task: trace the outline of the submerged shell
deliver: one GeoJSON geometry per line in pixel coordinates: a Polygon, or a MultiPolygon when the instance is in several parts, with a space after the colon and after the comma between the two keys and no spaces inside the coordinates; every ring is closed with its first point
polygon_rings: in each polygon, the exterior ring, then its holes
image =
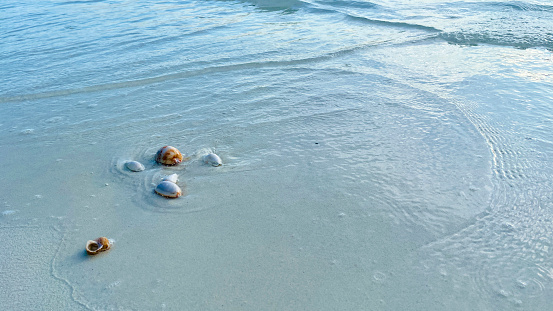
{"type": "Polygon", "coordinates": [[[217,155],[213,153],[206,154],[203,158],[204,163],[214,166],[220,166],[222,165],[222,161],[220,157],[217,155]]]}
{"type": "Polygon", "coordinates": [[[87,254],[91,255],[95,255],[101,252],[102,252],[106,251],[110,249],[111,245],[110,240],[105,237],[101,237],[94,240],[89,240],[86,245],[86,250],[87,254]]]}
{"type": "Polygon", "coordinates": [[[145,169],[144,165],[139,162],[135,161],[129,161],[125,163],[126,168],[130,170],[130,171],[137,172],[143,171],[145,169]]]}
{"type": "Polygon", "coordinates": [[[158,194],[164,197],[169,198],[177,198],[182,195],[182,191],[180,187],[175,183],[170,181],[163,181],[155,187],[155,192],[158,194]]]}
{"type": "Polygon", "coordinates": [[[178,174],[172,174],[167,176],[166,176],[161,180],[163,181],[167,181],[175,183],[177,183],[178,179],[178,174]]]}
{"type": "Polygon", "coordinates": [[[177,148],[170,146],[165,146],[160,149],[157,152],[155,157],[155,161],[161,164],[166,165],[173,166],[171,165],[176,165],[183,161],[183,157],[181,153],[177,148]]]}

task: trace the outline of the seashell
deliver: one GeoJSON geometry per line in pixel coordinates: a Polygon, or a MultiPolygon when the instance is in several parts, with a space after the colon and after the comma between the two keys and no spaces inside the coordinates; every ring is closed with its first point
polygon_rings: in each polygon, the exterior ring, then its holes
{"type": "Polygon", "coordinates": [[[106,251],[110,249],[111,245],[110,240],[105,237],[101,237],[94,240],[89,240],[86,245],[86,250],[87,254],[91,255],[95,255],[101,252],[106,251]]]}
{"type": "Polygon", "coordinates": [[[160,149],[157,152],[155,157],[155,161],[161,164],[170,166],[174,165],[178,165],[179,163],[183,161],[183,157],[181,153],[177,148],[170,146],[165,146],[160,149]]]}
{"type": "Polygon", "coordinates": [[[204,163],[209,164],[216,167],[222,165],[222,161],[220,157],[217,155],[213,153],[206,154],[203,158],[204,163]]]}
{"type": "Polygon", "coordinates": [[[182,191],[180,187],[175,183],[170,181],[163,181],[155,187],[155,192],[161,196],[168,198],[177,198],[182,195],[182,191]]]}
{"type": "Polygon", "coordinates": [[[166,176],[161,180],[163,181],[167,181],[175,183],[177,183],[178,179],[178,174],[172,174],[167,176],[166,176]]]}
{"type": "Polygon", "coordinates": [[[139,162],[135,161],[129,161],[125,163],[126,168],[130,170],[130,171],[137,172],[143,171],[145,169],[144,165],[139,162]]]}

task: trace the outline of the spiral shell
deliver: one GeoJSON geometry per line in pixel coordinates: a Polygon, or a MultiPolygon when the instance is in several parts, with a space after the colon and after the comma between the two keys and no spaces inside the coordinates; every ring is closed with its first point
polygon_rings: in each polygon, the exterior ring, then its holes
{"type": "Polygon", "coordinates": [[[169,181],[166,180],[161,182],[156,186],[155,191],[158,195],[168,198],[177,198],[182,195],[182,190],[176,183],[169,181]]]}
{"type": "Polygon", "coordinates": [[[155,157],[155,161],[161,164],[170,166],[175,165],[177,165],[183,161],[183,157],[181,153],[177,148],[170,146],[165,146],[160,149],[157,152],[155,157]]]}
{"type": "Polygon", "coordinates": [[[126,168],[130,170],[130,171],[137,172],[143,171],[145,169],[144,165],[139,162],[135,161],[129,161],[125,163],[126,168]]]}
{"type": "Polygon", "coordinates": [[[86,244],[86,251],[88,255],[95,255],[101,252],[102,252],[106,251],[110,249],[111,245],[110,240],[105,237],[100,237],[95,240],[89,240],[86,244]]]}
{"type": "Polygon", "coordinates": [[[222,165],[222,161],[220,157],[217,155],[213,153],[206,154],[203,158],[204,163],[217,167],[222,165]]]}

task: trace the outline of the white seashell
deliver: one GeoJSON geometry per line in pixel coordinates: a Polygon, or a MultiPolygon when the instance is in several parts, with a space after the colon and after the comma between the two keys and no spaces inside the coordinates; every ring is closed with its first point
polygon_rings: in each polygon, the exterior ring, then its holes
{"type": "Polygon", "coordinates": [[[183,161],[183,157],[181,153],[177,148],[170,146],[164,146],[158,150],[155,157],[155,161],[161,164],[170,166],[175,165],[177,165],[183,161]]]}
{"type": "Polygon", "coordinates": [[[175,183],[170,181],[163,181],[155,187],[155,192],[158,194],[164,197],[169,198],[177,198],[181,196],[182,192],[181,188],[175,183]]]}
{"type": "Polygon", "coordinates": [[[206,154],[203,158],[204,163],[214,166],[220,166],[222,165],[222,161],[220,157],[217,155],[213,153],[206,154]]]}
{"type": "Polygon", "coordinates": [[[164,181],[168,181],[173,183],[177,183],[178,179],[178,174],[172,174],[167,176],[166,176],[161,180],[164,181]]]}
{"type": "Polygon", "coordinates": [[[130,170],[130,171],[137,172],[143,171],[145,169],[144,165],[139,162],[135,161],[129,161],[125,163],[126,168],[130,170]]]}

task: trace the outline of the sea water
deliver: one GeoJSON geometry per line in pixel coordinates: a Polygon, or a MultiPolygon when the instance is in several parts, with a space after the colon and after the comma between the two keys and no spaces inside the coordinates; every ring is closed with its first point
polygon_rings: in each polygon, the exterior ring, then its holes
{"type": "Polygon", "coordinates": [[[549,310],[553,296],[553,182],[553,6],[547,1],[351,1],[310,0],[192,1],[6,1],[0,3],[0,157],[2,185],[0,189],[0,310],[549,310]],[[155,151],[166,144],[178,148],[191,159],[176,167],[163,167],[153,162],[155,151]],[[185,195],[172,201],[160,197],[152,190],[164,176],[177,173],[185,195]],[[104,235],[115,242],[110,250],[92,258],[84,252],[86,241],[104,235]],[[201,156],[211,151],[219,155],[225,163],[220,168],[202,164],[201,156]],[[147,170],[130,173],[123,164],[131,159],[142,162],[147,170]]]}

